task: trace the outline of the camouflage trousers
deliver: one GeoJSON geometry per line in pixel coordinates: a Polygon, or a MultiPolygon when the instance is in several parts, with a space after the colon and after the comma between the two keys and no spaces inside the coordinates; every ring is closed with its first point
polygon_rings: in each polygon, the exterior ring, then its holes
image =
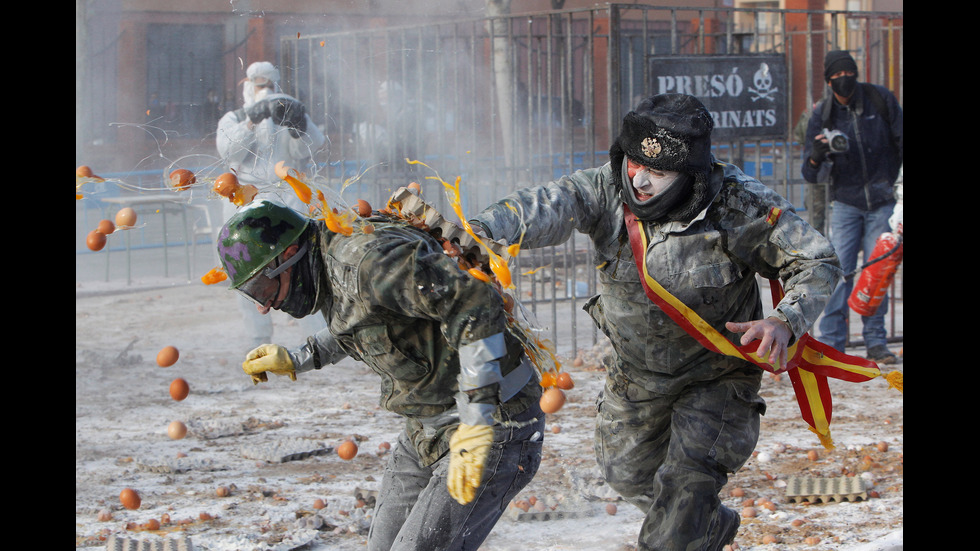
{"type": "Polygon", "coordinates": [[[765,412],[765,403],[758,394],[762,373],[759,368],[751,367],[743,371],[728,374],[718,379],[690,386],[682,394],[666,396],[653,393],[629,381],[616,369],[611,369],[604,389],[599,397],[595,442],[596,455],[607,482],[627,500],[647,513],[637,542],[640,550],[673,551],[717,551],[733,539],[740,521],[739,516],[720,502],[719,493],[731,474],[741,467],[753,452],[759,436],[760,416],[765,412]]]}

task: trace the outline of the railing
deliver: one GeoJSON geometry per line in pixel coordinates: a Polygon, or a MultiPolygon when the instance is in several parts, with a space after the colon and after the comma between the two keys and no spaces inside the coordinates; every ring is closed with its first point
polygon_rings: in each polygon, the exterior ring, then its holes
{"type": "MultiPolygon", "coordinates": [[[[811,221],[808,196],[825,191],[819,186],[804,185],[799,175],[800,149],[791,132],[800,112],[822,94],[822,52],[832,48],[850,48],[862,69],[862,80],[888,85],[903,100],[902,14],[718,8],[670,8],[613,4],[595,8],[322,34],[290,35],[281,39],[279,64],[285,91],[301,99],[330,141],[311,176],[351,200],[363,199],[380,206],[395,189],[417,180],[427,187],[426,198],[444,213],[451,212],[438,184],[425,182],[437,173],[449,182],[461,176],[464,212],[469,216],[518,187],[545,182],[578,169],[601,165],[623,115],[642,97],[652,92],[651,61],[666,56],[780,55],[786,60],[789,97],[779,136],[734,138],[714,143],[715,156],[738,165],[785,196],[811,221]]],[[[580,307],[597,286],[588,238],[578,235],[562,247],[520,254],[517,273],[540,269],[517,279],[518,293],[561,348],[575,350],[599,339],[580,307]]],[[[77,226],[76,258],[87,256],[83,230],[91,213],[83,212],[77,226]]],[[[893,320],[891,335],[901,335],[901,319],[893,320]]],[[[892,298],[901,302],[901,286],[892,298]]]]}

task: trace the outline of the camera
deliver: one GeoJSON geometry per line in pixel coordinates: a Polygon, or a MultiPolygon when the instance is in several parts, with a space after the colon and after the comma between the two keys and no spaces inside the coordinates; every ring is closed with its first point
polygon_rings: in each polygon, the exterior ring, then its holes
{"type": "Polygon", "coordinates": [[[833,153],[837,153],[846,152],[849,147],[849,140],[847,135],[837,130],[831,130],[824,128],[823,133],[829,144],[829,150],[833,153]]]}

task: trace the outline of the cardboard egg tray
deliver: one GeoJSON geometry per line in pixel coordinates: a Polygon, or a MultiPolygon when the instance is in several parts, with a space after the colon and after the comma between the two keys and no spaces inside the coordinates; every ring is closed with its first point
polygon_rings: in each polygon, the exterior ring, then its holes
{"type": "Polygon", "coordinates": [[[183,535],[158,539],[139,539],[121,536],[113,534],[108,537],[106,544],[107,551],[193,551],[194,547],[189,537],[183,535]]]}
{"type": "Polygon", "coordinates": [[[188,457],[158,457],[156,458],[141,458],[137,460],[137,467],[142,471],[158,473],[180,473],[192,470],[200,471],[221,470],[211,459],[196,459],[188,457]]]}
{"type": "Polygon", "coordinates": [[[856,477],[822,478],[804,477],[789,478],[786,489],[786,496],[791,503],[798,502],[809,502],[813,503],[826,502],[837,502],[867,500],[867,494],[863,479],[856,477]]]}
{"type": "Polygon", "coordinates": [[[248,459],[260,460],[273,463],[281,463],[303,459],[313,456],[329,453],[333,448],[310,439],[290,438],[262,444],[255,444],[243,445],[240,449],[241,455],[248,459]]]}
{"type": "MultiPolygon", "coordinates": [[[[400,211],[404,214],[410,214],[426,225],[430,232],[437,230],[438,235],[458,244],[465,254],[476,253],[484,262],[488,260],[477,242],[461,227],[455,223],[448,220],[438,211],[405,186],[395,191],[389,200],[389,204],[396,203],[400,205],[400,211]]],[[[507,244],[487,239],[482,239],[483,243],[495,253],[502,256],[506,254],[507,244]]]]}

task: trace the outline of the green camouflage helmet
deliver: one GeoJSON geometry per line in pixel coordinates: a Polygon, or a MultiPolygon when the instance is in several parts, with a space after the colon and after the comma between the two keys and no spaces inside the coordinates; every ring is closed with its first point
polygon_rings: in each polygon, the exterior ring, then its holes
{"type": "Polygon", "coordinates": [[[243,207],[230,218],[220,231],[218,238],[217,251],[224,270],[229,277],[232,289],[236,289],[276,258],[290,245],[296,241],[310,223],[310,219],[291,209],[273,202],[261,200],[243,207]]]}

